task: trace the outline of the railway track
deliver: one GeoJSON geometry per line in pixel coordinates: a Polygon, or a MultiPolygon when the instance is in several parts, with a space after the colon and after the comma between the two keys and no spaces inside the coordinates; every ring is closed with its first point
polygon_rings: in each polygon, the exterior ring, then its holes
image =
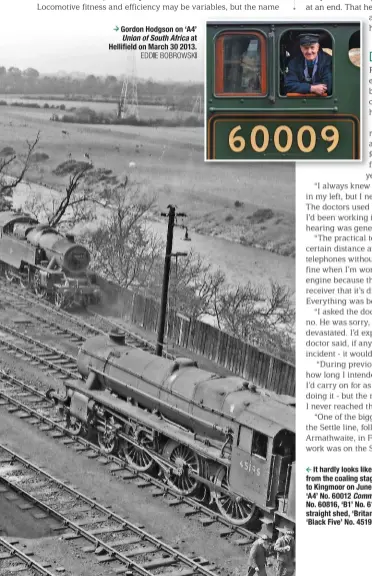
{"type": "Polygon", "coordinates": [[[71,486],[59,480],[4,446],[0,444],[0,484],[18,494],[32,505],[59,522],[61,527],[55,528],[62,532],[62,538],[67,541],[76,540],[84,552],[97,554],[99,562],[115,574],[137,574],[141,576],[213,576],[215,565],[203,558],[191,558],[168,545],[156,536],[146,532],[143,528],[132,523],[78,491],[71,486]]]}
{"type": "MultiPolygon", "coordinates": [[[[113,330],[118,330],[125,333],[125,337],[127,345],[140,348],[151,352],[155,351],[155,345],[135,334],[121,325],[106,318],[97,312],[87,308],[84,313],[88,316],[90,322],[86,321],[83,317],[75,315],[66,311],[58,309],[51,303],[45,300],[41,300],[35,295],[19,286],[5,282],[4,279],[0,278],[1,294],[2,301],[9,306],[46,325],[58,335],[62,336],[64,335],[73,341],[81,343],[86,339],[95,335],[107,333],[113,330]]],[[[174,356],[163,350],[163,356],[169,358],[174,358],[174,356]]]]}
{"type": "Polygon", "coordinates": [[[43,391],[5,372],[0,369],[0,405],[7,406],[9,411],[20,418],[26,420],[30,425],[39,426],[39,429],[67,447],[90,459],[95,459],[104,469],[124,483],[129,482],[135,482],[139,488],[148,490],[153,497],[162,498],[164,505],[177,508],[180,515],[187,517],[193,517],[195,521],[199,522],[205,527],[212,526],[219,536],[229,540],[233,544],[239,546],[250,545],[256,537],[255,533],[242,527],[232,525],[221,515],[203,503],[190,497],[182,496],[160,479],[144,472],[139,472],[118,456],[104,454],[98,445],[89,439],[75,435],[73,430],[66,428],[66,424],[47,395],[47,386],[43,391]]]}
{"type": "Polygon", "coordinates": [[[50,374],[57,375],[62,379],[72,378],[75,379],[83,379],[77,370],[76,359],[72,356],[60,350],[24,333],[22,333],[0,322],[0,350],[9,352],[19,359],[26,359],[30,361],[30,365],[47,369],[50,374]]]}
{"type": "MultiPolygon", "coordinates": [[[[44,389],[38,389],[14,379],[15,386],[18,387],[18,391],[13,387],[11,398],[2,391],[0,395],[5,401],[14,404],[10,411],[21,411],[20,416],[26,418],[33,416],[32,424],[42,423],[42,429],[46,432],[54,429],[56,438],[67,435],[74,444],[79,443],[82,451],[88,452],[89,457],[96,457],[104,466],[109,460],[114,466],[114,473],[126,481],[133,479],[137,480],[144,486],[154,487],[154,495],[161,496],[169,506],[175,506],[184,516],[195,516],[205,526],[213,525],[214,529],[218,526],[219,534],[235,543],[242,546],[249,545],[256,536],[252,531],[232,525],[221,515],[199,501],[191,498],[183,497],[159,480],[144,473],[140,474],[129,466],[121,459],[103,454],[98,447],[82,438],[77,438],[68,433],[62,420],[55,413],[54,404],[50,403],[46,395],[49,386],[44,385],[44,389]],[[128,474],[123,476],[122,470],[127,470],[128,474]]],[[[75,358],[56,348],[0,323],[0,350],[13,354],[18,358],[29,360],[32,365],[46,371],[51,375],[63,381],[70,379],[82,379],[77,370],[75,358]]],[[[74,331],[67,336],[74,341],[78,343],[78,334],[74,331]]],[[[55,330],[63,328],[57,325],[55,330]]],[[[80,333],[81,338],[85,337],[80,333]]],[[[0,381],[4,379],[4,374],[0,381]]]]}
{"type": "Polygon", "coordinates": [[[23,576],[56,576],[56,574],[51,572],[15,546],[0,536],[0,576],[5,575],[16,575],[20,574],[23,576]]]}

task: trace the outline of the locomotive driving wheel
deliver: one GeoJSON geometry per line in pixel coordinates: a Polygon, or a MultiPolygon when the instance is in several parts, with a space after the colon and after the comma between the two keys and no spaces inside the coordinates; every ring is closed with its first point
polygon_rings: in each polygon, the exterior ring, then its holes
{"type": "Polygon", "coordinates": [[[100,449],[106,454],[114,454],[117,450],[118,445],[116,431],[114,426],[115,422],[113,417],[105,420],[104,427],[103,431],[99,430],[97,433],[97,438],[100,449]]]}
{"type": "Polygon", "coordinates": [[[198,491],[200,486],[200,482],[192,477],[189,473],[191,471],[201,476],[201,462],[197,454],[187,446],[180,444],[173,440],[169,440],[164,447],[163,455],[172,463],[175,468],[167,478],[167,482],[178,492],[185,497],[198,491]]]}
{"type": "Polygon", "coordinates": [[[64,293],[57,290],[56,290],[54,294],[54,303],[57,309],[62,309],[60,308],[66,307],[66,299],[64,293]]]}
{"type": "Polygon", "coordinates": [[[76,436],[81,435],[83,430],[83,423],[75,417],[68,413],[65,413],[65,426],[68,431],[73,435],[76,436]]]}
{"type": "Polygon", "coordinates": [[[20,282],[20,286],[25,289],[28,289],[30,285],[30,281],[28,273],[21,273],[19,280],[20,282]]]}
{"type": "Polygon", "coordinates": [[[45,288],[41,286],[41,276],[39,271],[37,270],[35,273],[33,280],[33,288],[35,293],[38,297],[43,298],[46,296],[47,292],[45,288]]]}
{"type": "Polygon", "coordinates": [[[11,283],[15,280],[16,276],[14,272],[10,267],[6,267],[4,271],[6,280],[10,283],[11,283]]]}
{"type": "Polygon", "coordinates": [[[140,447],[142,446],[149,449],[153,449],[153,441],[148,436],[146,430],[140,428],[136,430],[133,426],[127,425],[124,431],[126,435],[132,437],[136,444],[132,444],[130,441],[122,440],[119,449],[119,454],[124,457],[127,462],[135,469],[142,472],[149,472],[155,467],[155,463],[152,457],[140,447]]]}
{"type": "MultiPolygon", "coordinates": [[[[213,496],[220,513],[232,524],[240,526],[248,524],[251,521],[256,517],[256,506],[252,503],[244,499],[237,496],[231,495],[215,490],[213,496]]],[[[225,490],[230,491],[230,486],[228,480],[228,476],[227,469],[222,465],[217,471],[214,480],[215,485],[225,490]]]]}

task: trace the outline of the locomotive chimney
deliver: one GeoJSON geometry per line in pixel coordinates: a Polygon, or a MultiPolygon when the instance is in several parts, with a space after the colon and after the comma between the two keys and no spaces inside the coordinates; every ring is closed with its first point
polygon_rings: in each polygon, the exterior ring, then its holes
{"type": "Polygon", "coordinates": [[[125,332],[122,332],[118,329],[113,329],[109,334],[109,338],[114,342],[119,345],[125,345],[126,342],[125,337],[125,332]]]}

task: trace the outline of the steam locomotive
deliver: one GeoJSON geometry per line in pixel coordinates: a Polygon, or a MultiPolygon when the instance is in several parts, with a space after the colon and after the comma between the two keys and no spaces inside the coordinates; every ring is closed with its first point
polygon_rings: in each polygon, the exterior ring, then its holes
{"type": "Polygon", "coordinates": [[[83,304],[99,302],[100,290],[95,281],[95,275],[88,268],[90,257],[88,250],[83,246],[75,243],[73,236],[61,234],[56,230],[46,225],[41,224],[31,216],[27,214],[6,211],[0,213],[0,261],[1,267],[8,281],[18,278],[23,286],[32,288],[38,296],[51,298],[58,307],[68,307],[74,303],[83,304]]]}
{"type": "Polygon", "coordinates": [[[79,350],[78,368],[83,380],[65,380],[62,390],[49,390],[49,396],[54,400],[65,420],[67,428],[75,435],[95,433],[100,447],[105,454],[117,453],[139,472],[157,471],[173,489],[182,495],[210,501],[232,525],[251,525],[260,521],[263,532],[273,537],[280,531],[295,526],[295,408],[291,404],[275,400],[258,392],[255,386],[238,377],[223,377],[200,369],[193,360],[182,358],[172,361],[126,345],[124,336],[120,332],[88,339],[79,350]]]}

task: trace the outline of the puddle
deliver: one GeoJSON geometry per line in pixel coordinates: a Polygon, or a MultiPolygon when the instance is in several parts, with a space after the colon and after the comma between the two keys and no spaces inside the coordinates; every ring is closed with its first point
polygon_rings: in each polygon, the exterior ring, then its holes
{"type": "Polygon", "coordinates": [[[5,487],[0,480],[0,536],[34,539],[53,536],[58,536],[60,532],[53,529],[60,524],[52,517],[41,518],[42,511],[34,507],[29,508],[30,503],[5,487]]]}

